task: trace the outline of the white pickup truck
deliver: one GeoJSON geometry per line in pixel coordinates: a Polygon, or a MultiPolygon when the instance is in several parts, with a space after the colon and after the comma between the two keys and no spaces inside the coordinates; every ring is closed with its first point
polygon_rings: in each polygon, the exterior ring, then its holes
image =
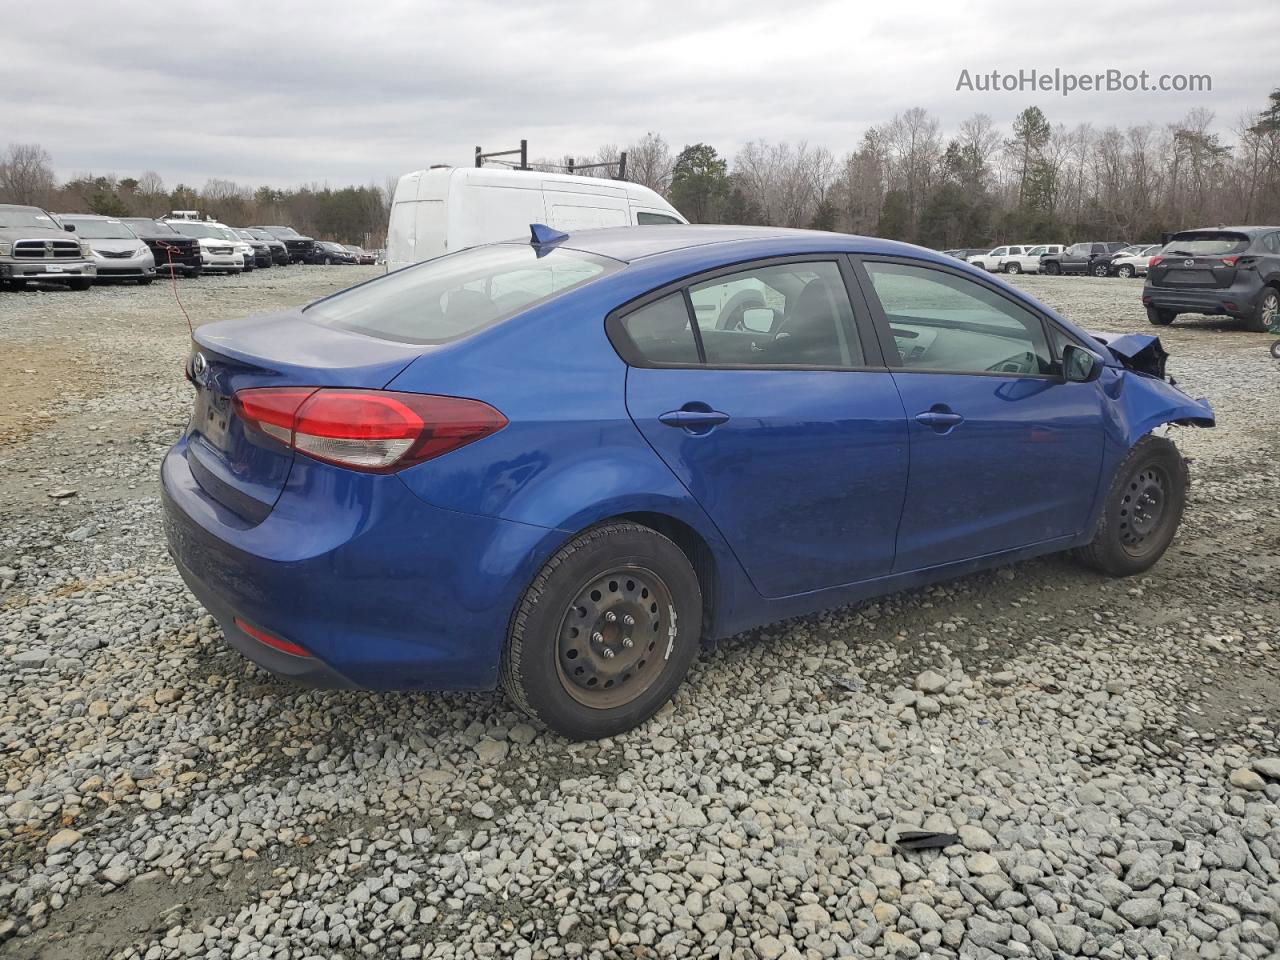
{"type": "Polygon", "coordinates": [[[1006,257],[1003,261],[1000,269],[1007,274],[1027,273],[1040,273],[1040,257],[1049,254],[1060,254],[1064,248],[1062,244],[1041,244],[1025,248],[1023,253],[1006,257]]]}
{"type": "Polygon", "coordinates": [[[1023,255],[1030,247],[1023,245],[1008,245],[995,248],[986,253],[969,257],[967,262],[990,272],[999,272],[1008,257],[1023,255]]]}

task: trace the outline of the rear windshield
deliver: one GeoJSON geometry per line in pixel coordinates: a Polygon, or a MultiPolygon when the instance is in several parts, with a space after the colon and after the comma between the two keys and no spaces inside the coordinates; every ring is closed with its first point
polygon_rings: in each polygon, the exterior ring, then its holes
{"type": "Polygon", "coordinates": [[[1189,256],[1219,256],[1243,252],[1249,246],[1250,240],[1245,234],[1218,231],[1200,231],[1179,234],[1172,238],[1162,253],[1172,256],[1184,255],[1189,256]]]}
{"type": "Polygon", "coordinates": [[[571,250],[539,251],[530,244],[499,244],[463,251],[402,269],[326,298],[306,308],[307,318],[324,325],[409,343],[440,343],[456,340],[530,306],[620,268],[619,262],[571,250]]]}

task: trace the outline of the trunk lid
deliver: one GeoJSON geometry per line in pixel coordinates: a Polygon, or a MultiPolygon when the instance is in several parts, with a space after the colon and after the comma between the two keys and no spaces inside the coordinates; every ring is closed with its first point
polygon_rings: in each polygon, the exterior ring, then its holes
{"type": "Polygon", "coordinates": [[[252,525],[269,515],[287,481],[294,459],[293,451],[259,432],[247,429],[234,410],[235,392],[249,387],[322,386],[381,388],[430,347],[391,342],[310,323],[299,310],[282,315],[258,316],[206,325],[196,330],[187,372],[197,391],[188,431],[186,456],[193,476],[206,494],[252,525]]]}
{"type": "Polygon", "coordinates": [[[1237,262],[1250,245],[1250,237],[1236,231],[1202,230],[1184,232],[1174,236],[1159,254],[1160,262],[1149,267],[1149,283],[1154,286],[1174,288],[1204,288],[1217,289],[1230,287],[1236,279],[1237,262]]]}

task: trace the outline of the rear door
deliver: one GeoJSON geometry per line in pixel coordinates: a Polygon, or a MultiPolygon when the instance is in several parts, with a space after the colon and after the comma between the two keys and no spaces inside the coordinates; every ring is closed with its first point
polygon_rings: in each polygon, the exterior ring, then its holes
{"type": "Polygon", "coordinates": [[[841,257],[809,257],[765,261],[706,274],[685,288],[668,288],[609,318],[610,335],[628,363],[627,409],[643,435],[714,521],[762,596],[780,597],[881,576],[890,572],[908,465],[907,431],[902,405],[864,316],[857,324],[846,281],[852,277],[841,257]],[[690,324],[692,303],[714,305],[690,324]]]}
{"type": "Polygon", "coordinates": [[[995,288],[958,271],[919,262],[866,258],[860,261],[883,349],[904,405],[910,439],[911,469],[896,548],[895,572],[909,571],[1074,536],[1084,529],[1092,509],[1101,468],[1103,447],[1102,401],[1097,383],[1064,383],[1059,371],[1057,333],[1051,338],[1046,320],[995,288]]]}

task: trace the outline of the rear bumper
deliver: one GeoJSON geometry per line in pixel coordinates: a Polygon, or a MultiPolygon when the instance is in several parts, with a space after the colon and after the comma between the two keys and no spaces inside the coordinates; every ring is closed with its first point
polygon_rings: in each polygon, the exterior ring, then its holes
{"type": "Polygon", "coordinates": [[[553,541],[552,531],[530,525],[444,510],[424,503],[396,476],[365,475],[298,458],[271,514],[253,526],[209,497],[196,482],[187,463],[185,438],[172,448],[161,465],[166,537],[177,567],[194,594],[218,621],[230,645],[274,673],[314,686],[414,690],[490,689],[496,684],[499,656],[513,606],[553,541]],[[236,619],[309,650],[313,658],[294,657],[261,644],[236,626],[236,619]]]}
{"type": "Polygon", "coordinates": [[[1254,311],[1263,286],[1255,277],[1252,281],[1238,281],[1230,287],[1218,288],[1193,287],[1185,288],[1145,285],[1142,297],[1144,305],[1164,310],[1207,315],[1225,315],[1241,318],[1251,316],[1254,311]]]}

